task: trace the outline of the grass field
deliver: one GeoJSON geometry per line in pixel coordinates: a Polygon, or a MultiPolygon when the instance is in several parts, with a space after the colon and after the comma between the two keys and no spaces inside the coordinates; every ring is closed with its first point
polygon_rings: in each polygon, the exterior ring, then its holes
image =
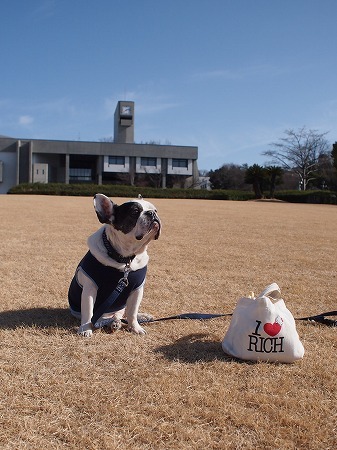
{"type": "MultiPolygon", "coordinates": [[[[337,329],[297,321],[297,328],[305,349],[304,359],[292,365],[238,362],[222,353],[221,342],[231,320],[227,317],[205,321],[179,320],[146,324],[146,336],[136,336],[124,331],[112,335],[98,330],[90,340],[76,336],[77,323],[67,310],[67,289],[77,264],[86,251],[86,238],[99,227],[90,197],[0,196],[0,272],[1,410],[0,445],[2,449],[323,449],[332,449],[337,447],[337,382],[336,369],[337,329]]],[[[260,291],[270,282],[278,282],[289,310],[298,317],[336,309],[337,206],[289,204],[280,202],[244,202],[158,199],[154,201],[163,222],[162,237],[149,246],[150,261],[144,299],[141,310],[158,317],[187,312],[230,313],[241,296],[260,291]]]]}

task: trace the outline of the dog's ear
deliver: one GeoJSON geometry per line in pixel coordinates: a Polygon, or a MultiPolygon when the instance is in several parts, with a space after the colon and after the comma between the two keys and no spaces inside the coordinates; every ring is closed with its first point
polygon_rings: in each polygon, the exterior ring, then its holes
{"type": "Polygon", "coordinates": [[[95,194],[94,199],[94,207],[98,218],[101,223],[113,224],[114,220],[114,209],[116,205],[106,196],[103,194],[97,193],[99,194],[95,194]]]}

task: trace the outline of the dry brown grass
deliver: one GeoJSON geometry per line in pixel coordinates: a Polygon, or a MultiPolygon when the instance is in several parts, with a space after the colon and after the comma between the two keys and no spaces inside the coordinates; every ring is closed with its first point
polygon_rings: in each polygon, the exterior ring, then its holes
{"type": "MultiPolygon", "coordinates": [[[[90,198],[27,196],[0,196],[1,232],[1,306],[0,319],[1,354],[1,415],[0,446],[4,449],[285,449],[336,449],[336,329],[297,322],[298,330],[306,351],[304,359],[294,365],[252,364],[231,360],[223,354],[220,343],[229,325],[229,317],[206,321],[181,321],[161,322],[145,325],[148,333],[144,338],[123,331],[112,336],[98,330],[90,340],[76,336],[77,323],[69,314],[67,308],[67,289],[77,263],[86,250],[86,237],[99,227],[90,198]]],[[[232,312],[238,298],[252,291],[258,292],[273,281],[279,283],[288,307],[296,317],[336,309],[337,210],[335,206],[256,202],[233,202],[190,200],[155,200],[164,225],[162,237],[148,248],[151,257],[142,310],[157,317],[186,312],[232,312]]]]}

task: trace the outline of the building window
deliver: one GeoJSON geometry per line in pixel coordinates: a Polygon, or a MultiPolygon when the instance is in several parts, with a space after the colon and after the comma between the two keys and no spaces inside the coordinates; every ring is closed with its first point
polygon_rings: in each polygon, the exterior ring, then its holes
{"type": "Polygon", "coordinates": [[[108,164],[111,165],[120,165],[125,166],[125,157],[123,156],[109,156],[108,159],[108,164]]]}
{"type": "Polygon", "coordinates": [[[70,168],[69,171],[69,177],[71,181],[92,181],[92,171],[91,169],[83,168],[70,168]]]}
{"type": "Polygon", "coordinates": [[[147,166],[156,167],[157,165],[157,158],[155,157],[141,157],[141,166],[147,166]]]}
{"type": "Polygon", "coordinates": [[[172,168],[188,168],[188,160],[186,159],[172,159],[172,168]]]}

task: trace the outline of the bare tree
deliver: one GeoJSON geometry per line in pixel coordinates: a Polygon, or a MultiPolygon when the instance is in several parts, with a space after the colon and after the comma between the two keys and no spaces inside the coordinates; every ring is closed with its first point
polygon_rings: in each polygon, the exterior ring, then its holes
{"type": "Polygon", "coordinates": [[[114,138],[111,136],[109,137],[104,137],[99,139],[100,143],[101,142],[109,143],[114,142],[114,138]]]}
{"type": "Polygon", "coordinates": [[[263,153],[263,154],[272,158],[272,163],[280,165],[285,169],[291,170],[299,176],[299,185],[301,190],[306,190],[309,182],[314,178],[313,176],[318,166],[319,157],[328,152],[329,144],[325,137],[327,133],[318,133],[317,130],[307,130],[305,126],[296,131],[291,129],[285,131],[286,137],[279,139],[279,141],[270,145],[274,148],[263,153]]]}

